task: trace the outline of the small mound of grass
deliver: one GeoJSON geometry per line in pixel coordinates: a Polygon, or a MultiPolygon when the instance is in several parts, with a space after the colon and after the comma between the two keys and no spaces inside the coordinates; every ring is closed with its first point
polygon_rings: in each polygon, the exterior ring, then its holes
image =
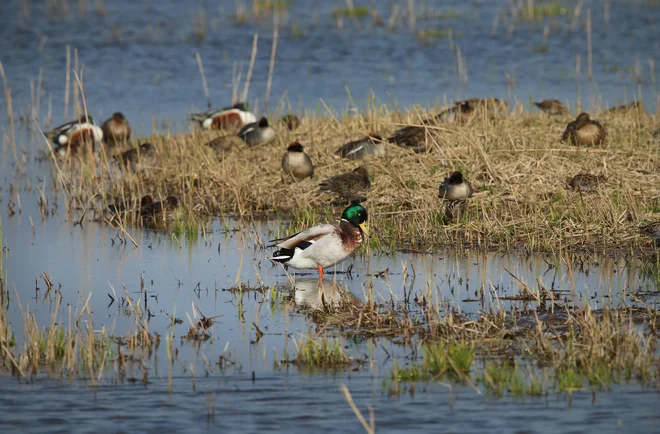
{"type": "Polygon", "coordinates": [[[418,30],[416,34],[416,38],[421,42],[427,44],[434,43],[442,39],[451,39],[458,38],[462,36],[462,32],[455,32],[451,29],[443,28],[434,28],[430,29],[424,29],[418,30]]]}
{"type": "Polygon", "coordinates": [[[332,14],[334,18],[349,17],[362,18],[373,15],[373,9],[367,6],[357,6],[352,8],[339,8],[333,9],[332,14]]]}
{"type": "Polygon", "coordinates": [[[299,366],[328,369],[335,368],[344,367],[352,363],[352,358],[347,355],[340,340],[335,338],[316,338],[307,334],[297,346],[297,354],[294,363],[299,366]]]}
{"type": "Polygon", "coordinates": [[[402,368],[395,364],[391,374],[391,378],[396,381],[408,382],[409,381],[425,381],[442,377],[447,376],[457,379],[464,379],[466,375],[470,372],[475,352],[474,346],[468,342],[454,342],[446,343],[442,341],[438,342],[425,344],[423,348],[423,362],[421,366],[416,364],[406,368],[402,368]]]}

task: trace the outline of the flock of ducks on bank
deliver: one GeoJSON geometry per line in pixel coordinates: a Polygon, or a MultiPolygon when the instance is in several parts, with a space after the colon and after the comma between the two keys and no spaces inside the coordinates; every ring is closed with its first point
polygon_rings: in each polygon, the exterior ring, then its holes
{"type": "MultiPolygon", "coordinates": [[[[342,214],[339,225],[318,225],[283,239],[275,240],[271,246],[280,248],[271,256],[272,260],[294,268],[317,268],[322,278],[324,269],[343,261],[361,245],[367,232],[367,210],[359,203],[365,200],[371,183],[367,167],[361,166],[352,171],[329,178],[319,184],[319,191],[335,195],[349,204],[342,214]]],[[[378,158],[386,155],[386,143],[390,143],[417,153],[430,152],[433,141],[428,139],[433,126],[439,123],[465,124],[480,114],[495,116],[509,112],[507,103],[495,98],[473,98],[458,102],[433,117],[422,120],[420,125],[410,125],[399,129],[386,139],[375,133],[341,146],[332,156],[337,159],[361,160],[369,157],[378,158]]],[[[198,123],[202,129],[230,132],[205,144],[220,154],[243,142],[248,146],[257,146],[273,142],[278,136],[266,117],[256,118],[244,102],[227,107],[193,114],[190,119],[198,123]]],[[[129,142],[131,131],[127,119],[117,111],[99,128],[89,115],[55,128],[47,133],[57,147],[57,153],[62,156],[85,151],[91,144],[92,152],[102,146],[109,151],[129,142]]],[[[599,146],[607,139],[607,132],[599,122],[591,119],[588,113],[581,113],[566,126],[560,141],[575,145],[599,146]]],[[[448,219],[454,219],[474,192],[471,185],[461,172],[455,170],[440,184],[438,196],[446,203],[445,212],[448,219]]],[[[312,160],[298,141],[289,144],[281,161],[283,182],[314,177],[314,166],[312,160]]],[[[140,172],[158,164],[158,152],[151,143],[144,143],[120,154],[115,158],[127,171],[140,172]]],[[[172,196],[161,202],[154,202],[150,196],[144,196],[137,214],[146,222],[163,221],[165,215],[172,214],[179,205],[178,200],[172,196]]],[[[606,181],[604,176],[580,173],[569,181],[568,187],[579,192],[591,191],[606,181]]],[[[550,115],[565,115],[570,112],[559,100],[547,100],[534,103],[536,107],[550,115]]],[[[641,232],[655,239],[656,245],[660,247],[660,220],[641,227],[641,232]]],[[[287,115],[278,121],[291,131],[299,127],[301,121],[294,115],[287,115]]],[[[635,102],[628,105],[612,108],[611,112],[644,111],[642,104],[635,102]]],[[[111,206],[112,212],[123,212],[120,206],[111,206]]],[[[653,136],[660,139],[660,128],[653,136]]]]}

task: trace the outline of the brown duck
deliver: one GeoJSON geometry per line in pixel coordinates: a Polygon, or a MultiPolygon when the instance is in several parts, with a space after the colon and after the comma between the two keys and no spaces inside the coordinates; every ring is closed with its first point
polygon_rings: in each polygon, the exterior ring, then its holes
{"type": "Polygon", "coordinates": [[[564,106],[562,102],[555,99],[545,100],[538,102],[532,103],[538,108],[544,112],[550,115],[559,115],[568,114],[569,112],[568,108],[564,106]]]}
{"type": "Polygon", "coordinates": [[[643,103],[639,101],[630,102],[632,103],[616,106],[608,109],[605,113],[614,114],[622,114],[635,113],[639,115],[645,115],[645,109],[643,103]]]}
{"type": "Polygon", "coordinates": [[[147,206],[154,202],[150,195],[145,195],[140,201],[137,208],[130,208],[128,202],[117,202],[113,204],[108,204],[108,209],[114,214],[121,214],[135,211],[139,217],[142,208],[147,206]]]}
{"type": "Polygon", "coordinates": [[[465,101],[457,101],[454,106],[444,110],[435,117],[436,121],[451,123],[466,124],[476,115],[478,103],[473,103],[468,100],[465,101]]]}
{"type": "Polygon", "coordinates": [[[569,189],[579,192],[583,192],[595,190],[598,186],[606,181],[605,177],[601,175],[595,175],[587,173],[579,173],[572,178],[568,183],[569,189]]]}
{"type": "Polygon", "coordinates": [[[412,125],[404,127],[394,132],[393,135],[388,138],[387,141],[405,149],[409,149],[416,153],[421,153],[430,152],[433,146],[435,133],[432,128],[428,128],[425,126],[435,124],[434,119],[427,119],[422,121],[422,126],[412,125]]]}
{"type": "Polygon", "coordinates": [[[385,156],[385,146],[381,136],[374,133],[372,133],[367,136],[354,141],[349,142],[340,147],[334,154],[334,158],[361,159],[368,157],[372,157],[379,158],[385,156]]]}
{"type": "Polygon", "coordinates": [[[128,122],[121,112],[115,112],[112,116],[103,123],[101,127],[103,134],[104,142],[109,149],[126,144],[130,140],[131,130],[128,122]]]}
{"type": "Polygon", "coordinates": [[[281,123],[285,124],[288,129],[288,130],[292,131],[296,129],[300,126],[301,122],[299,118],[295,115],[291,114],[288,114],[283,116],[280,120],[281,123]]]}
{"type": "Polygon", "coordinates": [[[163,201],[154,202],[149,195],[142,199],[139,215],[145,226],[159,226],[166,225],[174,220],[178,213],[176,212],[179,207],[179,202],[177,198],[173,196],[169,196],[163,201]]]}
{"type": "Polygon", "coordinates": [[[605,140],[607,135],[605,130],[600,123],[591,119],[588,113],[581,113],[576,119],[568,124],[562,136],[561,141],[563,142],[567,141],[571,144],[577,145],[596,146],[601,145],[605,140]]]}
{"type": "Polygon", "coordinates": [[[242,140],[234,135],[223,135],[215,138],[204,144],[214,150],[218,154],[222,154],[228,151],[233,147],[241,144],[242,140]]]}
{"type": "Polygon", "coordinates": [[[128,150],[124,152],[118,157],[123,166],[135,173],[140,172],[158,165],[159,161],[159,155],[154,145],[150,143],[142,143],[139,147],[128,150]]]}
{"type": "Polygon", "coordinates": [[[650,237],[654,239],[656,247],[660,247],[660,221],[655,221],[642,226],[639,228],[641,233],[650,237]]]}
{"type": "Polygon", "coordinates": [[[472,120],[478,113],[484,113],[489,117],[497,116],[506,113],[508,109],[508,104],[496,98],[472,98],[455,102],[454,106],[445,110],[436,116],[435,119],[442,122],[453,122],[459,124],[465,124],[472,120]]]}
{"type": "Polygon", "coordinates": [[[336,195],[345,200],[352,201],[366,199],[366,193],[370,188],[371,184],[368,171],[363,165],[353,170],[353,171],[332,177],[324,181],[319,184],[320,191],[324,193],[328,193],[336,195]]]}

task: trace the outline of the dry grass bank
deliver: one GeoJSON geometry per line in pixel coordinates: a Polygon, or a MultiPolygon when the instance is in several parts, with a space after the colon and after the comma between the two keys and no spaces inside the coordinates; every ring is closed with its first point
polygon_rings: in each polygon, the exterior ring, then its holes
{"type": "Polygon", "coordinates": [[[660,218],[660,143],[651,136],[658,123],[653,117],[638,118],[635,114],[592,113],[592,117],[603,123],[609,135],[605,145],[597,148],[576,147],[559,141],[569,117],[549,117],[533,113],[523,113],[520,106],[512,115],[501,118],[478,117],[466,125],[440,124],[431,130],[432,152],[419,155],[387,143],[387,157],[359,162],[333,159],[333,152],[344,143],[374,131],[386,137],[403,125],[421,125],[421,120],[438,112],[414,109],[406,113],[391,113],[381,106],[360,117],[303,117],[301,127],[292,132],[277,124],[278,139],[271,144],[250,148],[240,144],[220,158],[203,144],[218,133],[165,134],[139,139],[154,143],[162,159],[159,167],[140,175],[122,174],[112,169],[111,158],[60,163],[58,174],[74,207],[92,207],[104,214],[109,202],[122,199],[134,204],[144,193],[161,198],[175,194],[192,214],[234,216],[241,219],[292,216],[294,228],[337,219],[343,206],[336,199],[318,192],[319,181],[365,164],[371,174],[372,186],[367,202],[372,230],[371,247],[378,249],[436,249],[451,245],[471,245],[489,249],[526,248],[532,250],[549,250],[586,248],[607,249],[651,248],[652,241],[639,235],[637,225],[660,218]],[[439,183],[453,170],[462,170],[477,192],[469,202],[467,215],[454,222],[446,221],[443,204],[437,197],[439,183]],[[315,177],[291,184],[281,182],[281,158],[288,143],[299,140],[315,164],[315,177]],[[603,175],[608,179],[594,191],[580,193],[567,190],[568,179],[581,172],[603,175]]]}

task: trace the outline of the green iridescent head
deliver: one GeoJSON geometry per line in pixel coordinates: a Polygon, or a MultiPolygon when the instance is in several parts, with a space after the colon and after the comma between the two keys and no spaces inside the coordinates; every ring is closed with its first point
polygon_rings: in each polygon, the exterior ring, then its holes
{"type": "Polygon", "coordinates": [[[368,233],[368,229],[366,223],[368,216],[367,210],[362,206],[358,204],[353,204],[348,207],[344,210],[342,214],[341,219],[349,222],[356,226],[360,227],[364,233],[368,233]]]}

